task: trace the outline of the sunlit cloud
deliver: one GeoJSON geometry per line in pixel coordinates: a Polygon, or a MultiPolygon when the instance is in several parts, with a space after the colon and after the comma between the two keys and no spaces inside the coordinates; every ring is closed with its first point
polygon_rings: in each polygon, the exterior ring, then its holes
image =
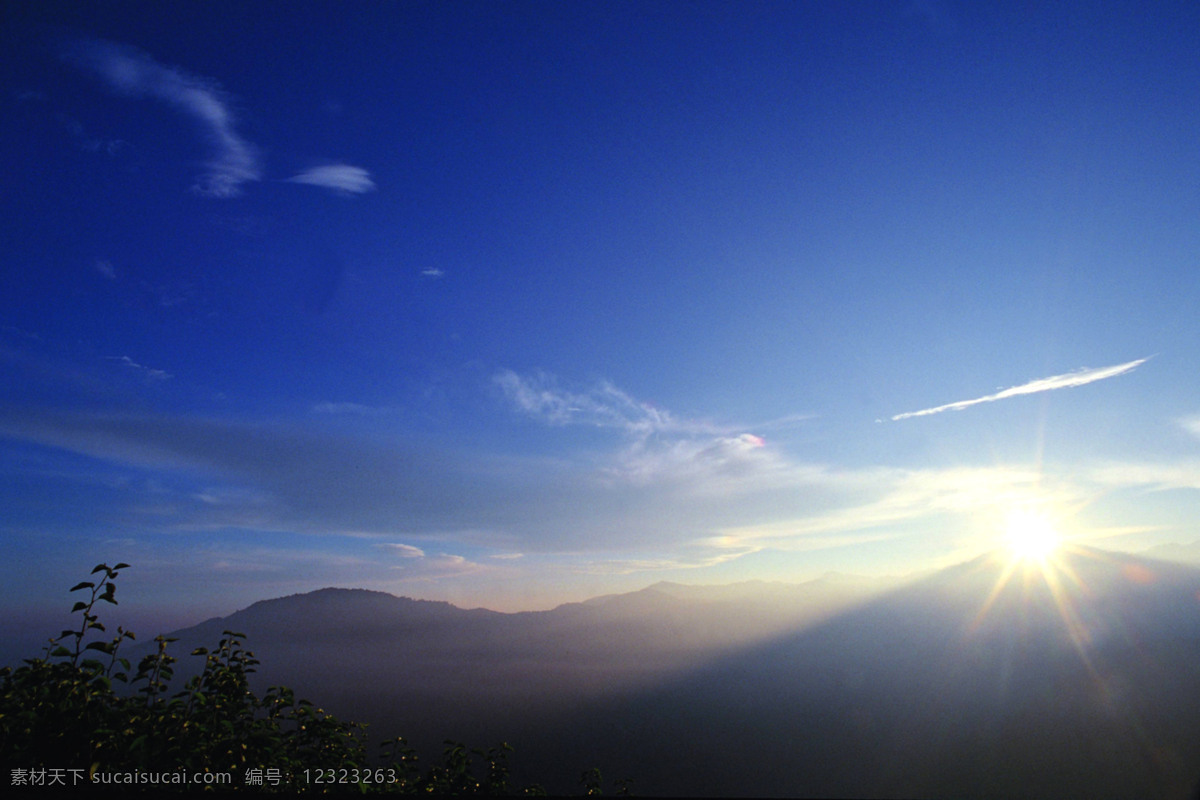
{"type": "Polygon", "coordinates": [[[1002,466],[912,470],[879,467],[828,473],[823,477],[827,486],[849,491],[855,486],[871,488],[857,492],[858,499],[825,509],[780,515],[758,524],[722,527],[721,536],[707,541],[724,546],[766,545],[779,550],[798,551],[824,549],[893,538],[906,534],[907,525],[939,518],[965,519],[994,516],[1012,507],[1050,504],[1064,506],[1078,505],[1083,490],[1066,482],[1051,481],[1038,469],[1002,466]]]}
{"type": "Polygon", "coordinates": [[[1113,366],[1093,369],[1082,369],[1068,373],[1035,380],[989,395],[969,400],[960,401],[912,412],[901,413],[890,418],[894,421],[921,416],[932,415],[946,411],[959,410],[975,405],[1013,397],[1060,389],[1077,387],[1129,372],[1146,362],[1148,357],[1113,366]]]}
{"type": "Polygon", "coordinates": [[[374,190],[376,186],[367,170],[360,167],[343,164],[332,164],[312,168],[287,179],[288,182],[311,185],[326,188],[342,194],[359,194],[374,190]]]}
{"type": "Polygon", "coordinates": [[[163,101],[184,113],[200,124],[215,151],[208,163],[208,172],[201,177],[193,188],[198,193],[210,197],[226,198],[238,195],[244,183],[261,179],[261,172],[255,148],[237,133],[233,114],[227,97],[214,81],[162,65],[146,54],[134,48],[106,41],[87,41],[70,53],[70,59],[97,74],[115,91],[134,97],[148,97],[163,101]]]}

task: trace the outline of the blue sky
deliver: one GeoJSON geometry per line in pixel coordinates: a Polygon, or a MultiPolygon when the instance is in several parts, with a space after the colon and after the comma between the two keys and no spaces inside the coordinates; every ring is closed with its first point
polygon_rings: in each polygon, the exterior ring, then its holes
{"type": "Polygon", "coordinates": [[[0,552],[9,568],[0,598],[32,616],[98,561],[131,562],[124,596],[174,623],[230,611],[261,598],[341,584],[511,611],[675,581],[802,580],[828,572],[899,573],[945,565],[993,548],[1013,511],[1034,507],[1076,542],[1132,551],[1200,539],[1200,285],[1199,8],[1189,3],[108,3],[6,2],[0,27],[0,245],[0,552]]]}

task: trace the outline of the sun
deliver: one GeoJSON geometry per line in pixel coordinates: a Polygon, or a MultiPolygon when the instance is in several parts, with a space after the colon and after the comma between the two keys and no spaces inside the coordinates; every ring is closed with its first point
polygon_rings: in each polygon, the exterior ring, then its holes
{"type": "Polygon", "coordinates": [[[1010,512],[1005,522],[1004,531],[1005,542],[1013,558],[1020,561],[1044,561],[1056,551],[1060,543],[1060,536],[1051,518],[1043,512],[1032,509],[1019,509],[1010,512]]]}

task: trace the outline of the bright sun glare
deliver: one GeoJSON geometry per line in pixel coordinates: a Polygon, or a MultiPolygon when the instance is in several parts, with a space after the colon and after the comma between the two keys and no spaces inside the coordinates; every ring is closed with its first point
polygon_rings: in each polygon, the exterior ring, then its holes
{"type": "Polygon", "coordinates": [[[1060,537],[1052,521],[1042,512],[1026,509],[1010,512],[1005,524],[1005,535],[1006,543],[1013,556],[1019,560],[1043,560],[1052,554],[1059,545],[1060,537]]]}

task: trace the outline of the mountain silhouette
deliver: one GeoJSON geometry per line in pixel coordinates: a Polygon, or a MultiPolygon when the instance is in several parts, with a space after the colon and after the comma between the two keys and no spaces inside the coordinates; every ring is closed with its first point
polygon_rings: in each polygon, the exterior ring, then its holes
{"type": "Polygon", "coordinates": [[[368,722],[380,740],[400,734],[434,752],[447,736],[486,746],[506,740],[517,748],[513,777],[565,792],[576,787],[580,770],[596,764],[609,778],[630,777],[637,794],[721,796],[936,797],[1190,797],[1200,775],[1200,569],[1082,548],[1048,561],[1013,564],[1000,554],[984,556],[900,586],[835,576],[797,585],[755,583],[706,588],[667,583],[538,612],[507,614],[357,590],[331,589],[264,602],[177,633],[183,646],[211,645],[225,628],[246,632],[247,646],[261,658],[259,681],[287,684],[341,717],[368,722]]]}

